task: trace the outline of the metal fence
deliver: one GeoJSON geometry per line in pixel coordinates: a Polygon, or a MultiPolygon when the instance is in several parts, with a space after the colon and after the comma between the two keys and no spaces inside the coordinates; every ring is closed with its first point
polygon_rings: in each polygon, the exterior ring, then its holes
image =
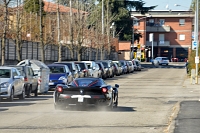
{"type": "MultiPolygon", "coordinates": [[[[22,60],[27,59],[32,59],[41,60],[40,44],[37,42],[23,41],[23,43],[21,49],[21,54],[22,60]]],[[[15,41],[11,40],[12,39],[8,39],[6,40],[5,59],[5,64],[16,64],[17,62],[17,57],[15,41]]],[[[45,63],[51,63],[57,61],[58,61],[58,46],[57,46],[53,44],[49,44],[45,46],[45,63]]],[[[83,52],[81,59],[82,60],[100,60],[101,57],[100,50],[97,50],[93,48],[86,48],[85,52],[83,52]]],[[[66,61],[70,61],[71,59],[71,54],[69,49],[65,46],[63,46],[62,49],[62,60],[66,61]]],[[[109,52],[105,51],[104,50],[103,58],[106,59],[118,60],[118,56],[116,52],[111,52],[111,54],[110,55],[106,54],[109,52]]],[[[2,50],[1,52],[2,46],[2,42],[0,39],[0,60],[1,58],[2,50]]],[[[77,60],[77,54],[74,50],[74,55],[73,60],[77,60]]]]}

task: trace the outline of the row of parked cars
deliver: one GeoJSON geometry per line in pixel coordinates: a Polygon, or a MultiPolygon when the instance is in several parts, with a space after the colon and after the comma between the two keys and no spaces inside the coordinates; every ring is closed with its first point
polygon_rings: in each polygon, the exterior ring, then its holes
{"type": "Polygon", "coordinates": [[[52,64],[48,65],[49,69],[50,69],[49,88],[51,90],[53,90],[57,84],[67,84],[74,80],[73,79],[77,78],[88,77],[95,77],[104,79],[111,78],[115,76],[119,76],[123,74],[131,73],[135,71],[141,71],[141,66],[139,61],[137,60],[121,60],[117,61],[107,60],[99,60],[95,61],[80,61],[60,62],[55,62],[52,64]]]}
{"type": "Polygon", "coordinates": [[[115,76],[119,76],[123,74],[131,73],[135,71],[141,71],[141,66],[139,60],[122,60],[116,61],[108,60],[86,61],[73,61],[55,62],[51,64],[47,65],[39,61],[35,60],[24,60],[16,65],[8,66],[0,66],[0,98],[6,98],[10,100],[8,101],[13,101],[14,97],[18,97],[23,100],[26,97],[30,97],[32,92],[36,98],[39,93],[44,93],[49,91],[47,90],[54,90],[57,84],[68,84],[76,78],[85,77],[98,77],[104,79],[111,78],[115,76]]]}

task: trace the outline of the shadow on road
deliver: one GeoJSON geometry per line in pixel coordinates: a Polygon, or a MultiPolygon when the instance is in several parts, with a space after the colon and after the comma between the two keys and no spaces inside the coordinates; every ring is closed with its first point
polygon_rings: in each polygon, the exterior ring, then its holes
{"type": "Polygon", "coordinates": [[[66,111],[87,111],[91,112],[89,111],[94,112],[134,112],[137,110],[133,109],[137,107],[131,107],[119,106],[116,108],[110,109],[112,108],[106,107],[97,107],[91,106],[87,107],[83,106],[72,106],[74,107],[69,107],[65,109],[61,109],[61,110],[66,111]]]}

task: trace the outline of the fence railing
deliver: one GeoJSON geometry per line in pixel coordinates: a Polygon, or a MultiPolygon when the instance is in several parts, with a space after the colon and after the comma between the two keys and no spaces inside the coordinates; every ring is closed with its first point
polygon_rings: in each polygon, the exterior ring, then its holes
{"type": "MultiPolygon", "coordinates": [[[[27,59],[32,59],[41,60],[40,44],[37,42],[23,41],[21,49],[21,55],[20,55],[22,60],[27,59]]],[[[5,64],[10,64],[14,63],[14,65],[17,61],[17,59],[16,46],[15,41],[11,40],[12,39],[8,39],[6,40],[5,51],[5,64]]],[[[58,46],[53,44],[49,44],[45,46],[45,63],[49,63],[53,62],[58,61],[58,46]]],[[[92,48],[86,48],[82,55],[81,60],[100,60],[101,56],[100,50],[99,50],[92,48]],[[97,54],[97,58],[96,56],[97,54]]],[[[62,60],[66,61],[70,61],[71,59],[71,53],[69,49],[65,46],[63,46],[62,49],[62,60]]],[[[103,53],[103,58],[106,59],[118,60],[118,57],[116,52],[111,52],[109,56],[107,53],[109,52],[105,51],[103,53]]],[[[0,38],[0,58],[1,60],[2,50],[2,42],[0,38]]],[[[74,55],[73,60],[77,60],[77,54],[74,50],[73,55],[74,55]]]]}

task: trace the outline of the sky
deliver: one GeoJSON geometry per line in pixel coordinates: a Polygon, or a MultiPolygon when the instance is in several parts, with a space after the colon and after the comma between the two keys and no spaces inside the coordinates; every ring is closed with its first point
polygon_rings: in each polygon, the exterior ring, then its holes
{"type": "MultiPolygon", "coordinates": [[[[159,5],[153,10],[188,10],[190,7],[192,0],[143,0],[146,4],[143,6],[150,6],[159,5]],[[179,5],[181,6],[174,6],[175,4],[179,5]],[[169,8],[166,8],[167,7],[169,8]]],[[[51,0],[45,0],[48,1],[53,1],[51,0]]]]}
{"type": "Polygon", "coordinates": [[[157,5],[157,7],[153,10],[187,10],[189,9],[192,2],[192,0],[142,0],[146,3],[145,6],[150,6],[157,5]],[[175,4],[179,5],[181,6],[174,6],[175,4]],[[167,7],[169,8],[166,8],[167,7]]]}

